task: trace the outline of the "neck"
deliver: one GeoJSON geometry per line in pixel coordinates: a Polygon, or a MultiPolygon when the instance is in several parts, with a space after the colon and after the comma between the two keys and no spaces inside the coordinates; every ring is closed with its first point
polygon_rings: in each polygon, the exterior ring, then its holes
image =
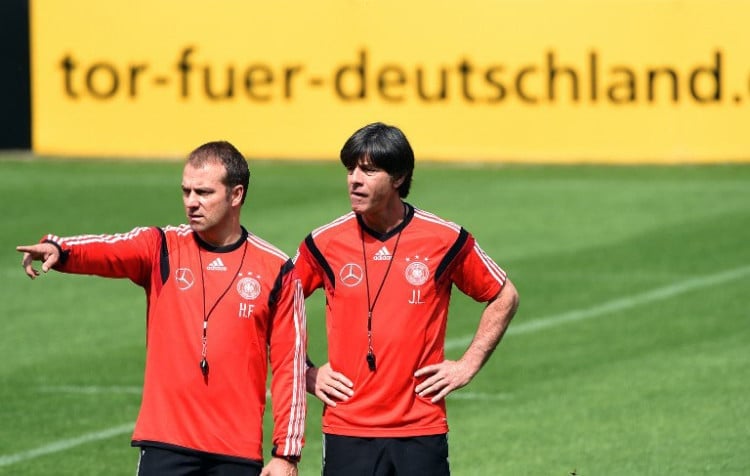
{"type": "Polygon", "coordinates": [[[240,227],[236,227],[224,232],[216,230],[209,232],[197,232],[197,233],[201,240],[210,245],[218,248],[235,244],[242,236],[242,230],[240,227]]]}
{"type": "Polygon", "coordinates": [[[407,206],[399,199],[393,202],[387,207],[379,213],[363,214],[362,218],[365,224],[371,229],[380,233],[387,233],[397,227],[405,220],[407,212],[407,206]]]}

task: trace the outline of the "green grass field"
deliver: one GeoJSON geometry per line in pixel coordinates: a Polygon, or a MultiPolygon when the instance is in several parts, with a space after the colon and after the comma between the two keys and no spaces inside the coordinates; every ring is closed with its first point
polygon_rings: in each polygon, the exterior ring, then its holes
{"type": "MultiPolygon", "coordinates": [[[[448,397],[452,472],[457,475],[609,476],[618,475],[750,475],[750,216],[750,165],[684,166],[458,166],[418,163],[410,203],[462,224],[510,275],[521,293],[521,308],[495,355],[470,385],[448,397]]],[[[138,454],[129,446],[130,430],[139,406],[144,356],[144,293],[130,282],[50,273],[32,282],[23,275],[15,245],[37,242],[45,232],[61,235],[128,231],[135,226],[177,224],[184,222],[180,196],[181,162],[48,160],[4,153],[0,158],[0,199],[6,214],[0,232],[3,313],[0,325],[0,475],[133,475],[138,454]]],[[[243,222],[247,228],[293,255],[300,240],[313,228],[348,211],[344,171],[337,163],[273,162],[251,160],[252,182],[243,222]]],[[[474,330],[482,307],[457,293],[453,301],[447,344],[449,358],[458,358],[474,330]]],[[[306,451],[299,469],[302,475],[320,475],[320,404],[310,397],[306,451]]],[[[311,357],[325,361],[322,299],[315,295],[307,302],[311,357]]]]}

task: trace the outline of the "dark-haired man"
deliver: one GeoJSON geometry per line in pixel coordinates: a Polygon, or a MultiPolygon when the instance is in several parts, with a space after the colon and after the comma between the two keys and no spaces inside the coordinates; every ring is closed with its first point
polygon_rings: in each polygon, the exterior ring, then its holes
{"type": "Polygon", "coordinates": [[[324,447],[323,474],[327,476],[360,475],[449,475],[445,396],[469,383],[488,359],[510,323],[518,304],[518,293],[502,269],[480,248],[472,235],[458,225],[406,203],[414,167],[414,153],[401,129],[377,122],[356,131],[345,143],[339,156],[348,173],[348,191],[352,212],[314,230],[300,245],[294,262],[306,296],[323,287],[326,298],[326,323],[329,361],[317,369],[311,363],[307,373],[307,389],[325,403],[323,418],[324,447]],[[477,301],[488,303],[483,311],[473,341],[458,361],[445,360],[444,343],[451,289],[454,285],[477,301]]]}

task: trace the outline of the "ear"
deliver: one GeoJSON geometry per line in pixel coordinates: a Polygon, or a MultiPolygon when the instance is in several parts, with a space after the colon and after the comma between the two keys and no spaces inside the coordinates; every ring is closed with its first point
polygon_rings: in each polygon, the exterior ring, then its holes
{"type": "Polygon", "coordinates": [[[394,189],[398,189],[404,182],[405,180],[405,176],[400,176],[402,177],[393,177],[392,180],[392,184],[394,189]]]}
{"type": "Polygon", "coordinates": [[[231,202],[232,206],[242,206],[242,198],[244,191],[244,187],[241,185],[235,185],[232,190],[231,195],[231,202]]]}

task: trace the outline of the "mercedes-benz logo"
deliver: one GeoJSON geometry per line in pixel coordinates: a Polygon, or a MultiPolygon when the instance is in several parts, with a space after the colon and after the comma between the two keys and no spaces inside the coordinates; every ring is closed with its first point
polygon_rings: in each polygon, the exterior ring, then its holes
{"type": "Polygon", "coordinates": [[[362,281],[363,275],[362,268],[358,265],[354,263],[349,263],[344,265],[341,269],[339,273],[340,281],[345,285],[349,287],[353,287],[357,285],[362,281]]]}
{"type": "Polygon", "coordinates": [[[194,283],[194,279],[192,271],[188,268],[180,268],[175,271],[174,277],[178,287],[181,291],[185,291],[191,287],[194,283]]]}

